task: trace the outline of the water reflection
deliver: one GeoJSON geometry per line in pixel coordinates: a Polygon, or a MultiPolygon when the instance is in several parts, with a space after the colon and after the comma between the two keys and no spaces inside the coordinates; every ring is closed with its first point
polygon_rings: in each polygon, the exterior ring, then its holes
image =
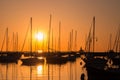
{"type": "MultiPolygon", "coordinates": [[[[18,64],[8,64],[8,69],[6,68],[6,64],[4,64],[4,65],[0,63],[0,80],[8,80],[6,79],[11,80],[30,80],[30,67],[32,70],[32,80],[48,80],[48,68],[48,64],[44,63],[46,64],[41,64],[37,66],[31,66],[31,67],[29,66],[21,65],[21,61],[18,61],[18,64]],[[6,76],[7,74],[7,78],[6,76]]],[[[85,68],[83,68],[84,63],[83,62],[81,66],[80,64],[81,60],[79,57],[76,61],[76,62],[73,63],[69,62],[65,64],[62,65],[52,64],[49,65],[50,72],[49,73],[50,73],[49,77],[50,75],[50,80],[81,80],[81,74],[84,73],[85,75],[84,80],[88,80],[86,76],[87,73],[85,68]]]]}
{"type": "Polygon", "coordinates": [[[37,65],[37,74],[38,76],[42,76],[43,72],[43,65],[39,65],[38,67],[37,65]]]}

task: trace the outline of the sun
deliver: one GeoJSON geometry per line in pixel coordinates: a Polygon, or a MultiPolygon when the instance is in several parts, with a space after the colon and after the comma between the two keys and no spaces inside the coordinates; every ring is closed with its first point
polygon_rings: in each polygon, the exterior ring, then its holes
{"type": "Polygon", "coordinates": [[[42,32],[39,32],[35,34],[35,38],[39,41],[43,40],[44,36],[42,32]]]}

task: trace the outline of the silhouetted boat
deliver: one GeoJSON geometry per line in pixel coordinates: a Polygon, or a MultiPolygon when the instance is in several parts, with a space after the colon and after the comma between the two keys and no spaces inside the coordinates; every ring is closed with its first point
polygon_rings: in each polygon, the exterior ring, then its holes
{"type": "Polygon", "coordinates": [[[72,62],[76,61],[76,56],[71,54],[69,54],[67,58],[68,60],[68,61],[72,62]]]}
{"type": "Polygon", "coordinates": [[[91,59],[91,60],[86,62],[86,67],[88,74],[88,79],[91,80],[110,80],[114,79],[115,80],[119,80],[120,78],[120,68],[117,66],[115,66],[109,63],[109,60],[102,58],[93,58],[95,59],[91,59]]]}
{"type": "Polygon", "coordinates": [[[31,22],[30,35],[30,56],[27,58],[21,59],[23,65],[28,65],[29,66],[36,65],[42,63],[44,63],[44,59],[40,59],[37,57],[32,55],[34,54],[32,51],[32,17],[30,21],[31,22]]]}
{"type": "Polygon", "coordinates": [[[88,78],[88,80],[120,80],[120,68],[106,68],[108,67],[104,68],[99,68],[91,66],[87,66],[88,78]]]}
{"type": "Polygon", "coordinates": [[[69,62],[67,61],[72,62],[76,61],[76,53],[72,52],[68,52],[64,53],[65,52],[61,53],[63,52],[58,52],[54,53],[48,54],[48,56],[46,56],[46,62],[52,64],[63,64],[69,62]]]}
{"type": "Polygon", "coordinates": [[[0,63],[18,63],[16,62],[20,59],[21,55],[20,53],[16,52],[0,52],[0,63]]]}
{"type": "Polygon", "coordinates": [[[0,63],[17,63],[18,59],[20,59],[21,55],[20,53],[16,51],[14,52],[12,52],[8,51],[8,28],[6,28],[6,30],[4,38],[1,49],[0,56],[0,63]],[[5,39],[6,41],[6,51],[3,52],[2,50],[4,45],[5,39]]]}
{"type": "Polygon", "coordinates": [[[120,67],[120,57],[119,56],[115,56],[117,57],[111,58],[113,61],[114,66],[115,65],[119,65],[120,67]]]}
{"type": "Polygon", "coordinates": [[[26,65],[31,66],[33,65],[44,64],[44,59],[40,59],[36,57],[32,58],[32,57],[29,58],[21,59],[22,63],[22,65],[26,65]]]}
{"type": "Polygon", "coordinates": [[[50,64],[65,64],[66,63],[68,59],[65,57],[60,56],[56,55],[52,56],[47,56],[46,58],[46,62],[50,64]]]}
{"type": "Polygon", "coordinates": [[[120,66],[120,53],[118,53],[112,52],[111,55],[111,57],[110,57],[113,62],[113,65],[117,65],[120,66]],[[117,54],[113,56],[112,55],[112,54],[117,54]]]}

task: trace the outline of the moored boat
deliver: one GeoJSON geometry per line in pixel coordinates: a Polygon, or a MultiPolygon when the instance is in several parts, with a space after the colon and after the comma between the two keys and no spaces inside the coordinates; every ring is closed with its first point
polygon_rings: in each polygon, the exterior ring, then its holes
{"type": "Polygon", "coordinates": [[[1,52],[0,55],[0,63],[18,63],[16,62],[20,59],[21,55],[19,52],[1,52]]]}
{"type": "Polygon", "coordinates": [[[116,65],[113,65],[111,61],[112,60],[107,59],[109,60],[101,59],[96,59],[98,58],[94,59],[86,63],[86,67],[88,74],[88,79],[91,80],[112,80],[112,79],[116,80],[120,80],[120,67],[116,65]]]}
{"type": "Polygon", "coordinates": [[[42,58],[38,59],[40,58],[34,57],[29,57],[31,58],[27,58],[21,59],[22,63],[22,65],[25,65],[32,66],[40,64],[44,64],[45,60],[42,58]]]}

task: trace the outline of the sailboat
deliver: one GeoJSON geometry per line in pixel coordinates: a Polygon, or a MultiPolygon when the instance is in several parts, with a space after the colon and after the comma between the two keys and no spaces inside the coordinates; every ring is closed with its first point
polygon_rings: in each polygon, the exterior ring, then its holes
{"type": "Polygon", "coordinates": [[[12,52],[8,51],[8,28],[6,28],[5,36],[3,41],[1,50],[0,55],[0,63],[17,63],[18,59],[20,59],[21,55],[20,53],[16,51],[17,52],[12,52]],[[2,51],[4,43],[5,39],[6,41],[6,51],[2,51]]]}
{"type": "MultiPolygon", "coordinates": [[[[66,57],[61,56],[61,54],[62,52],[61,52],[61,45],[60,45],[61,43],[60,42],[61,42],[61,22],[59,22],[59,39],[58,39],[58,42],[59,44],[58,44],[58,48],[59,48],[58,52],[52,52],[52,54],[49,54],[49,56],[46,57],[46,61],[48,64],[65,64],[67,62],[67,58],[66,57]]],[[[53,44],[53,33],[52,33],[52,44],[53,44]]],[[[51,25],[50,25],[50,27],[49,27],[49,32],[50,32],[51,25]]],[[[51,22],[51,16],[50,16],[50,22],[51,22]]],[[[50,38],[50,33],[49,33],[49,38],[50,38]]],[[[48,44],[50,44],[49,42],[48,44]]],[[[54,50],[53,48],[52,50],[54,50]]],[[[51,23],[50,23],[51,24],[51,23]]],[[[49,40],[50,40],[50,39],[49,40]]],[[[50,41],[49,41],[50,42],[50,41]]],[[[49,48],[48,48],[49,49],[49,48]]]]}
{"type": "Polygon", "coordinates": [[[114,56],[117,54],[114,52],[94,52],[95,48],[94,49],[95,45],[95,17],[93,17],[93,52],[90,52],[90,44],[89,47],[89,52],[85,52],[88,54],[85,54],[85,58],[83,59],[86,64],[85,65],[88,75],[88,79],[91,80],[120,80],[120,67],[118,62],[120,61],[116,60],[113,60],[114,56]],[[111,58],[112,56],[113,58],[111,58]],[[116,63],[118,64],[115,64],[116,63]]]}
{"type": "Polygon", "coordinates": [[[30,57],[22,59],[21,58],[22,64],[22,65],[26,65],[30,66],[33,65],[37,65],[41,63],[44,63],[44,59],[39,59],[38,57],[34,56],[33,57],[32,48],[32,17],[31,20],[31,26],[30,33],[31,31],[30,36],[30,57]]]}

